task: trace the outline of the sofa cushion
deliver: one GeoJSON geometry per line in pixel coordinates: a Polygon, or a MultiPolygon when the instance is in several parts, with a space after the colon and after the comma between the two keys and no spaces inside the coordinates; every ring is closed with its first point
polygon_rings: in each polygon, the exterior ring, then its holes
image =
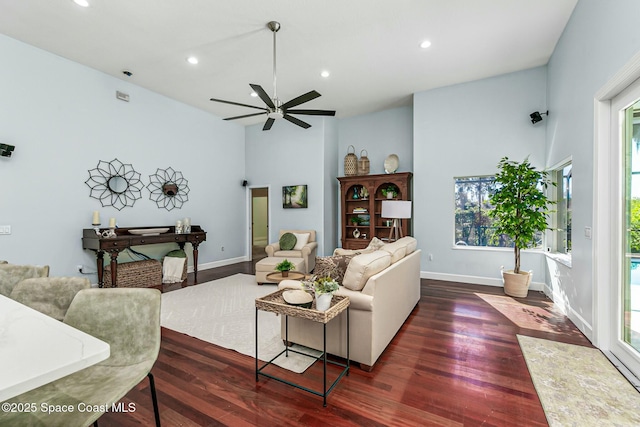
{"type": "Polygon", "coordinates": [[[363,289],[368,279],[391,265],[391,256],[388,252],[380,250],[370,253],[362,254],[354,256],[349,263],[342,285],[350,290],[359,291],[363,289]]]}
{"type": "Polygon", "coordinates": [[[343,282],[344,276],[350,262],[353,257],[352,255],[345,255],[343,256],[336,256],[316,257],[316,262],[313,274],[319,277],[325,277],[329,276],[335,280],[340,284],[343,282]]]}
{"type": "Polygon", "coordinates": [[[297,250],[300,251],[308,242],[310,237],[310,233],[292,233],[296,238],[296,242],[294,248],[293,246],[293,250],[297,250]]]}
{"type": "Polygon", "coordinates": [[[388,252],[391,256],[391,262],[392,264],[398,261],[403,258],[406,254],[406,247],[405,242],[397,241],[392,243],[384,244],[380,250],[388,252]]]}
{"type": "Polygon", "coordinates": [[[416,250],[417,248],[417,241],[414,237],[408,236],[406,236],[396,241],[398,242],[402,242],[406,247],[406,252],[405,256],[410,254],[416,250]]]}
{"type": "Polygon", "coordinates": [[[280,237],[279,242],[280,249],[285,250],[291,250],[293,249],[295,245],[297,240],[294,234],[292,233],[285,233],[280,237]]]}

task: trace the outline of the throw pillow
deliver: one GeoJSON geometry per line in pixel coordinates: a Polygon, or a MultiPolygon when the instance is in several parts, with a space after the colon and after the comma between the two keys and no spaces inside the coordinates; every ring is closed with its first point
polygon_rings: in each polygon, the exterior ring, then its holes
{"type": "Polygon", "coordinates": [[[366,284],[369,278],[385,269],[391,265],[391,257],[389,253],[385,251],[380,250],[374,252],[355,256],[350,262],[344,277],[343,286],[354,291],[361,291],[366,284]]]}
{"type": "Polygon", "coordinates": [[[367,247],[367,249],[375,250],[379,250],[381,247],[385,245],[385,242],[381,240],[376,237],[373,237],[371,241],[369,243],[367,247]]]}
{"type": "Polygon", "coordinates": [[[177,249],[169,252],[164,256],[168,257],[185,258],[186,258],[186,254],[184,250],[182,249],[177,249]]]}
{"type": "Polygon", "coordinates": [[[296,236],[294,234],[290,233],[284,233],[280,238],[279,243],[281,251],[282,250],[291,250],[295,247],[297,240],[296,236]]]}
{"type": "Polygon", "coordinates": [[[310,233],[292,233],[296,238],[297,240],[295,245],[293,249],[296,250],[302,250],[302,249],[308,242],[310,237],[310,233]]]}
{"type": "Polygon", "coordinates": [[[316,257],[316,263],[313,272],[314,275],[318,277],[326,277],[328,276],[336,280],[340,285],[343,281],[344,275],[353,256],[349,255],[342,255],[340,256],[336,256],[316,257]]]}

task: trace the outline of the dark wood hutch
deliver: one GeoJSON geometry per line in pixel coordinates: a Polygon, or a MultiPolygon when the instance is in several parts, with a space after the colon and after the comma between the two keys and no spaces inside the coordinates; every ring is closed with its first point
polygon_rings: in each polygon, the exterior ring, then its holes
{"type": "MultiPolygon", "coordinates": [[[[392,185],[397,188],[398,193],[394,200],[411,200],[411,188],[412,172],[402,172],[391,174],[363,175],[344,177],[339,177],[340,187],[341,221],[341,240],[342,248],[349,249],[362,249],[367,247],[373,236],[386,241],[389,236],[391,227],[381,215],[382,200],[387,200],[382,191],[392,185]],[[352,222],[352,218],[359,218],[360,224],[352,222]]],[[[403,235],[411,235],[411,219],[406,219],[401,221],[403,235]]]]}

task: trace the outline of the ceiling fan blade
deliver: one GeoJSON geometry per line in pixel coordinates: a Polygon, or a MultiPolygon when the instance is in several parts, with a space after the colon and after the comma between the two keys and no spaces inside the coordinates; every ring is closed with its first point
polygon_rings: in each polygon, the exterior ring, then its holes
{"type": "Polygon", "coordinates": [[[286,114],[282,117],[287,120],[289,120],[288,121],[306,129],[312,126],[310,124],[296,118],[287,114],[286,114]]]}
{"type": "Polygon", "coordinates": [[[232,120],[239,119],[256,116],[263,115],[267,113],[265,112],[261,112],[263,113],[255,113],[244,115],[225,118],[222,120],[232,120]]]}
{"type": "Polygon", "coordinates": [[[317,91],[313,90],[309,92],[295,98],[285,103],[280,108],[285,109],[292,107],[305,103],[314,99],[321,96],[317,91]]]}
{"type": "Polygon", "coordinates": [[[219,99],[211,98],[210,101],[219,102],[234,105],[248,107],[261,110],[268,111],[266,108],[262,107],[258,107],[251,105],[229,101],[219,99]]]}
{"type": "Polygon", "coordinates": [[[265,131],[270,130],[272,126],[275,121],[276,120],[272,118],[268,118],[264,125],[262,130],[265,131]]]}
{"type": "Polygon", "coordinates": [[[254,84],[250,84],[251,88],[254,90],[267,106],[273,109],[275,108],[275,106],[273,102],[264,89],[259,85],[254,84]]]}
{"type": "Polygon", "coordinates": [[[329,110],[314,110],[304,109],[300,109],[298,110],[287,110],[288,115],[289,114],[295,114],[312,115],[331,116],[335,116],[336,112],[337,111],[329,110]]]}

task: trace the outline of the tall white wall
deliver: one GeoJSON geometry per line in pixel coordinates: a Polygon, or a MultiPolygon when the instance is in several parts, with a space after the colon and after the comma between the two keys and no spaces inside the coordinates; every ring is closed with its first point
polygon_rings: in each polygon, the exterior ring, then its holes
{"type": "Polygon", "coordinates": [[[110,217],[115,217],[120,227],[172,225],[179,218],[191,217],[193,224],[201,225],[208,233],[207,242],[201,244],[199,262],[205,266],[244,256],[246,252],[244,240],[236,237],[244,232],[245,195],[240,183],[244,175],[244,128],[144,89],[7,37],[0,35],[0,94],[0,141],[16,146],[13,158],[0,158],[0,225],[11,225],[13,234],[0,236],[0,258],[19,264],[49,264],[53,275],[78,275],[76,264],[82,264],[95,270],[94,253],[81,249],[82,228],[90,228],[92,211],[99,210],[105,226],[110,217]],[[190,186],[189,200],[178,210],[159,209],[150,198],[146,187],[134,205],[119,211],[111,207],[102,207],[99,201],[89,197],[89,188],[85,182],[100,160],[110,161],[116,158],[125,163],[131,163],[146,185],[157,168],[172,168],[183,173],[190,186]],[[130,103],[115,99],[116,90],[130,94],[130,103]]]}
{"type": "Polygon", "coordinates": [[[580,0],[548,64],[548,104],[551,114],[548,119],[545,164],[552,165],[569,156],[573,157],[573,206],[572,263],[571,267],[549,260],[550,282],[555,301],[564,305],[572,320],[590,337],[593,324],[593,291],[592,268],[594,262],[592,241],[584,236],[584,228],[593,224],[594,108],[594,94],[626,63],[640,50],[640,35],[636,18],[640,15],[640,2],[633,0],[620,0],[613,2],[590,0],[580,0]]]}
{"type": "MultiPolygon", "coordinates": [[[[333,250],[333,242],[327,242],[330,247],[325,247],[325,222],[329,216],[336,217],[335,207],[324,205],[327,187],[327,177],[335,171],[325,167],[325,155],[336,151],[326,147],[326,144],[336,144],[333,118],[309,117],[304,119],[313,126],[305,130],[284,120],[276,122],[269,131],[262,131],[262,124],[245,127],[246,151],[246,178],[251,186],[268,186],[270,190],[269,202],[270,216],[269,242],[277,241],[280,229],[313,229],[317,231],[318,247],[318,254],[322,255],[333,250]],[[286,209],[282,207],[282,186],[307,185],[308,199],[308,208],[286,209]]],[[[331,159],[331,164],[335,164],[335,159],[331,159]]]]}
{"type": "MultiPolygon", "coordinates": [[[[545,121],[532,126],[528,115],[535,110],[546,111],[546,66],[533,69],[414,94],[413,118],[414,200],[414,233],[422,250],[421,266],[424,277],[495,284],[500,280],[500,267],[513,268],[513,253],[512,249],[466,248],[454,246],[454,177],[493,175],[502,156],[519,161],[528,156],[534,166],[544,167],[545,121]]],[[[545,282],[543,255],[523,252],[522,268],[534,271],[533,282],[545,282]]]]}

